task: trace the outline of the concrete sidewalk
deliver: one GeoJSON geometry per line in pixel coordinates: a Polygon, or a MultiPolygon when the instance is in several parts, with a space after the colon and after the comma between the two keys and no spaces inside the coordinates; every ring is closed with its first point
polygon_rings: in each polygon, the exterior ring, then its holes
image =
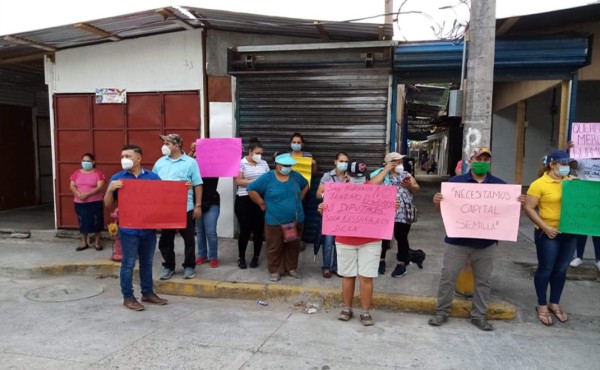
{"type": "MultiPolygon", "coordinates": [[[[300,254],[299,271],[305,276],[301,280],[285,277],[278,283],[269,282],[266,267],[266,253],[262,253],[259,268],[240,270],[237,266],[237,239],[219,239],[219,259],[221,266],[214,269],[206,264],[196,267],[196,278],[189,280],[182,279],[183,244],[181,238],[176,237],[177,268],[175,277],[167,281],[155,281],[156,290],[162,294],[217,298],[280,300],[309,305],[338,305],[341,299],[341,279],[335,276],[327,280],[321,276],[321,253],[313,260],[313,245],[308,243],[306,250],[300,254]]],[[[423,182],[422,189],[415,202],[419,210],[419,221],[412,226],[409,238],[412,249],[422,249],[428,254],[422,270],[413,265],[408,266],[408,272],[403,278],[392,278],[390,274],[395,264],[395,244],[388,253],[386,274],[375,279],[374,308],[426,313],[433,313],[444,248],[444,229],[440,215],[431,202],[432,195],[439,189],[439,184],[423,182]]],[[[11,238],[8,232],[0,241],[0,275],[12,277],[23,277],[72,274],[92,274],[106,276],[118,276],[119,264],[109,261],[111,254],[109,240],[105,241],[105,250],[100,252],[90,249],[80,252],[74,251],[78,241],[74,239],[55,237],[57,232],[53,230],[42,231],[32,230],[29,239],[11,238]]],[[[489,312],[490,319],[515,319],[520,311],[525,312],[526,318],[532,319],[535,295],[531,276],[536,264],[535,246],[528,236],[532,233],[532,227],[524,215],[521,219],[521,233],[516,243],[500,242],[492,283],[492,302],[489,312]]],[[[597,308],[600,304],[600,274],[589,260],[581,268],[571,270],[570,277],[579,281],[569,282],[565,290],[565,309],[575,315],[594,317],[600,316],[597,308]]],[[[470,301],[456,298],[453,307],[452,316],[469,317],[470,301]]],[[[158,250],[155,257],[155,280],[160,271],[162,259],[158,250]]],[[[70,232],[59,232],[60,235],[78,235],[70,232]]],[[[587,248],[586,257],[591,256],[592,248],[587,248]]],[[[247,251],[250,259],[251,248],[247,251]]]]}

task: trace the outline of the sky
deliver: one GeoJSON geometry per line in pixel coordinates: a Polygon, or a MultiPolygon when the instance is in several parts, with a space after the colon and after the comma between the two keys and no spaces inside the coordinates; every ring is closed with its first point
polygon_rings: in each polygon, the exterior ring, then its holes
{"type": "MultiPolygon", "coordinates": [[[[378,15],[384,13],[384,0],[194,0],[108,0],[92,1],[54,0],[50,1],[30,0],[2,0],[0,4],[0,35],[4,35],[87,21],[124,14],[174,5],[226,10],[239,12],[318,20],[327,20],[342,21],[378,15]]],[[[405,26],[395,30],[395,38],[410,40],[435,38],[430,27],[440,27],[445,19],[447,28],[457,17],[461,23],[468,19],[468,9],[457,0],[406,0],[402,12],[417,11],[426,13],[429,17],[424,16],[420,13],[408,13],[400,16],[401,24],[405,26]],[[440,10],[444,6],[455,7],[440,10]]],[[[496,0],[496,18],[544,12],[594,3],[599,0],[496,0]]],[[[404,0],[394,0],[395,12],[404,0]]],[[[370,22],[381,23],[383,18],[373,18],[370,22]]]]}

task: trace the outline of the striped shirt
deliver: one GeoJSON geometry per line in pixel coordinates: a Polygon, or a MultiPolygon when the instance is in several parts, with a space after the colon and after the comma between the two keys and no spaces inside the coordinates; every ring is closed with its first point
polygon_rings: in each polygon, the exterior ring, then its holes
{"type": "MultiPolygon", "coordinates": [[[[240,171],[242,174],[242,178],[246,180],[254,180],[264,174],[270,171],[270,169],[266,161],[262,160],[257,165],[253,165],[249,163],[246,157],[243,157],[240,162],[240,171]]],[[[237,193],[238,196],[247,196],[248,194],[246,188],[242,186],[238,186],[237,193]]]]}

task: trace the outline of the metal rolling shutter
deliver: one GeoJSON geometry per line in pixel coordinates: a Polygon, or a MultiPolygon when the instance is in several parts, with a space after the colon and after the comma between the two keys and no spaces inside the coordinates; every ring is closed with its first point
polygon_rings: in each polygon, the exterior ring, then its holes
{"type": "Polygon", "coordinates": [[[323,173],[332,169],[336,153],[340,151],[348,152],[351,159],[361,159],[367,163],[369,170],[373,170],[380,166],[386,152],[390,85],[389,68],[364,68],[359,70],[318,70],[298,72],[238,75],[236,81],[236,113],[238,134],[245,144],[253,137],[257,137],[265,147],[265,159],[272,165],[273,153],[290,151],[290,137],[295,132],[300,132],[305,140],[305,150],[311,152],[318,165],[319,174],[313,177],[311,190],[305,202],[307,218],[305,225],[305,241],[312,241],[319,222],[319,216],[316,210],[317,203],[314,194],[323,173]]]}

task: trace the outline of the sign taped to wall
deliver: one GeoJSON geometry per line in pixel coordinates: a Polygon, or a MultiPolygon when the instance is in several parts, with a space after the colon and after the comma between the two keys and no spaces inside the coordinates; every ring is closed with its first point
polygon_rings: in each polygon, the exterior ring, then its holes
{"type": "Polygon", "coordinates": [[[127,104],[127,98],[126,89],[114,88],[96,88],[96,92],[95,97],[96,104],[127,104]]]}

